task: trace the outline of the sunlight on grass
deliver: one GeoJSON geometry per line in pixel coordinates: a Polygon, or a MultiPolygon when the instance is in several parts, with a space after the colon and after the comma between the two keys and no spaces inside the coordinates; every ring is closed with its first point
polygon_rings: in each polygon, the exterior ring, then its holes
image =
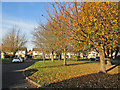
{"type": "MultiPolygon", "coordinates": [[[[46,86],[51,83],[58,82],[68,79],[75,78],[73,77],[78,77],[84,75],[95,73],[99,72],[99,62],[83,61],[67,61],[67,66],[63,66],[63,61],[57,61],[53,62],[49,61],[46,61],[45,64],[41,61],[39,61],[37,62],[31,66],[26,69],[35,69],[39,70],[30,76],[28,77],[31,79],[42,85],[46,86]]],[[[115,69],[107,73],[115,74],[113,73],[118,73],[117,69],[115,67],[115,69]]],[[[111,66],[105,66],[108,68],[111,66]]]]}

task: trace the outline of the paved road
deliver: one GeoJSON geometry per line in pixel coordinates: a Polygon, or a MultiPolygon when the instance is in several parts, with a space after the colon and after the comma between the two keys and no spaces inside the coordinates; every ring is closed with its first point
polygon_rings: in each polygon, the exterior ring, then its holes
{"type": "Polygon", "coordinates": [[[35,61],[31,60],[27,60],[23,63],[19,63],[7,64],[3,64],[2,67],[2,88],[27,88],[25,87],[30,88],[34,88],[36,87],[30,85],[30,83],[29,85],[27,81],[25,81],[25,78],[23,74],[23,70],[27,67],[33,64],[35,61]]]}

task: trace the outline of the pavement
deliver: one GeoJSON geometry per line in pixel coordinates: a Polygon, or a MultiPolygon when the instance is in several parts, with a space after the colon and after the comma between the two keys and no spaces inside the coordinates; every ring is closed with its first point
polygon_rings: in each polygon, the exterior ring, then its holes
{"type": "Polygon", "coordinates": [[[31,85],[25,80],[25,76],[23,74],[24,69],[35,63],[35,61],[33,60],[25,60],[25,62],[21,63],[17,63],[7,64],[3,64],[2,67],[2,89],[7,88],[35,88],[35,86],[31,85]]]}

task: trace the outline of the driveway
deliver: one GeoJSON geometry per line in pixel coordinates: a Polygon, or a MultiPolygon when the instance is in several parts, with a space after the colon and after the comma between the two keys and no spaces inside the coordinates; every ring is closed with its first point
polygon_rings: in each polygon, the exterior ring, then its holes
{"type": "Polygon", "coordinates": [[[29,82],[25,81],[25,78],[23,74],[23,70],[28,67],[34,63],[36,62],[33,60],[26,60],[25,62],[21,63],[6,64],[3,64],[2,67],[2,88],[34,88],[36,87],[32,86],[29,84],[27,83],[29,82]]]}

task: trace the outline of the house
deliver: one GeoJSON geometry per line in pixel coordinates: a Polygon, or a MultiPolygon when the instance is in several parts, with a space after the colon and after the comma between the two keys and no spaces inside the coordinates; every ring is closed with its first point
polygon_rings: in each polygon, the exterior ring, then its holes
{"type": "MultiPolygon", "coordinates": [[[[75,55],[75,54],[71,52],[70,52],[66,53],[66,55],[67,57],[65,58],[70,58],[68,59],[73,58],[71,57],[75,55]]],[[[63,52],[62,54],[62,58],[64,58],[63,52]]]]}
{"type": "Polygon", "coordinates": [[[15,55],[19,57],[19,56],[24,57],[27,55],[27,48],[26,47],[23,47],[19,48],[19,49],[16,53],[15,55]]]}
{"type": "Polygon", "coordinates": [[[27,52],[27,56],[26,54],[27,58],[32,58],[33,54],[34,53],[30,50],[28,51],[27,52]]]}
{"type": "Polygon", "coordinates": [[[90,51],[89,50],[87,58],[90,59],[91,58],[95,58],[99,56],[98,52],[94,50],[90,51]]]}
{"type": "MultiPolygon", "coordinates": [[[[67,52],[66,54],[66,58],[71,59],[75,59],[76,57],[77,55],[78,57],[78,53],[71,52],[67,52]]],[[[84,58],[84,55],[81,51],[79,54],[80,58],[84,58]]],[[[62,52],[61,57],[63,60],[64,58],[64,54],[62,52]]]]}
{"type": "Polygon", "coordinates": [[[1,59],[4,59],[5,57],[4,53],[1,51],[0,52],[1,54],[0,55],[1,59]]]}
{"type": "MultiPolygon", "coordinates": [[[[58,56],[55,52],[53,55],[54,58],[58,58],[58,56]]],[[[52,54],[51,53],[47,55],[49,55],[49,58],[51,58],[52,54]]]]}
{"type": "Polygon", "coordinates": [[[80,56],[80,58],[84,58],[84,54],[82,52],[76,53],[72,52],[68,52],[67,54],[66,52],[67,58],[72,59],[70,58],[75,58],[76,56],[80,56]]]}
{"type": "MultiPolygon", "coordinates": [[[[38,48],[33,48],[32,52],[33,58],[42,58],[43,56],[43,52],[38,48]]],[[[50,54],[48,50],[45,54],[45,58],[48,59],[50,59],[52,54],[51,53],[50,54]]],[[[56,54],[54,53],[53,57],[56,58],[56,54]]]]}
{"type": "Polygon", "coordinates": [[[35,58],[42,58],[43,52],[38,48],[33,48],[32,53],[32,57],[35,58]]]}

